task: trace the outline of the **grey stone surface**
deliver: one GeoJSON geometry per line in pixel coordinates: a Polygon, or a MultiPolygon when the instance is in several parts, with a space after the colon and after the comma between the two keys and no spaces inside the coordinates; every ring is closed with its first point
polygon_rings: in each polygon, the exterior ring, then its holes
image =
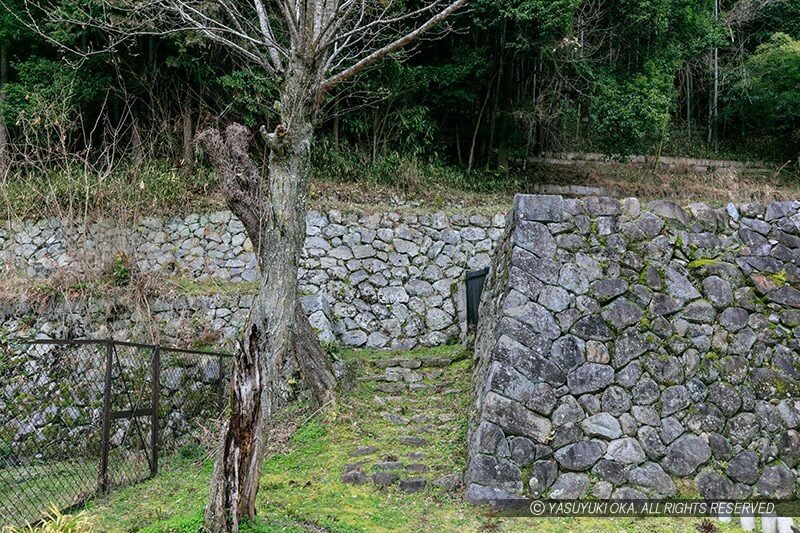
{"type": "Polygon", "coordinates": [[[682,410],[689,406],[691,400],[688,391],[684,385],[675,385],[665,388],[661,394],[661,416],[665,417],[682,410]]]}
{"type": "Polygon", "coordinates": [[[594,363],[586,363],[569,373],[567,377],[567,384],[573,394],[579,394],[601,390],[613,382],[614,374],[613,368],[607,365],[603,365],[594,363]]]}
{"type": "MultiPolygon", "coordinates": [[[[793,363],[800,323],[800,272],[795,265],[800,243],[800,203],[731,206],[735,221],[725,211],[694,203],[687,211],[670,202],[641,203],[628,200],[517,196],[513,213],[499,221],[480,216],[420,215],[418,221],[377,217],[368,224],[341,214],[319,213],[309,219],[309,246],[302,259],[311,261],[315,287],[335,290],[342,298],[328,300],[329,327],[334,339],[361,344],[360,330],[367,334],[364,345],[390,348],[402,342],[431,343],[458,336],[461,311],[454,295],[464,268],[491,259],[493,272],[484,291],[481,322],[476,333],[474,423],[470,428],[469,453],[491,456],[499,465],[511,464],[522,471],[542,461],[550,461],[544,485],[576,468],[585,469],[612,486],[585,487],[601,497],[671,492],[667,482],[651,488],[646,482],[670,476],[688,478],[708,494],[745,493],[763,477],[766,468],[782,464],[795,475],[800,455],[800,409],[792,404],[800,376],[793,363]],[[628,476],[636,468],[635,486],[628,476]],[[506,234],[499,230],[509,220],[506,234]]],[[[471,494],[490,494],[499,489],[468,475],[465,483],[471,494]]],[[[761,485],[767,492],[771,482],[782,473],[773,469],[761,485]]],[[[416,369],[409,375],[397,373],[404,388],[416,369]]]]}
{"type": "Polygon", "coordinates": [[[637,432],[637,437],[647,457],[652,460],[659,460],[666,454],[666,448],[659,436],[657,429],[651,426],[640,426],[637,432]]]}
{"type": "Polygon", "coordinates": [[[619,298],[605,308],[602,314],[603,318],[611,324],[618,330],[630,326],[639,322],[643,315],[643,311],[640,307],[624,298],[619,298]]]}
{"type": "Polygon", "coordinates": [[[528,436],[536,442],[545,443],[552,429],[552,425],[549,419],[539,415],[525,408],[522,404],[490,392],[484,400],[484,406],[486,419],[496,424],[506,432],[512,435],[528,436]]]}
{"type": "Polygon", "coordinates": [[[549,490],[548,497],[555,500],[562,499],[568,500],[580,498],[585,495],[590,485],[589,477],[585,474],[579,473],[567,472],[559,476],[555,481],[549,490]]]}
{"type": "Polygon", "coordinates": [[[619,438],[622,434],[620,424],[614,416],[606,412],[602,412],[589,417],[579,423],[585,435],[589,437],[600,437],[608,439],[614,439],[619,438]]]}
{"type": "Polygon", "coordinates": [[[565,446],[557,450],[554,455],[556,460],[563,469],[573,471],[582,471],[590,468],[602,457],[606,450],[607,445],[603,442],[598,440],[590,440],[579,442],[565,446]]]}
{"type": "Polygon", "coordinates": [[[562,220],[564,205],[562,197],[553,195],[517,195],[514,200],[515,210],[518,216],[523,220],[527,220],[549,222],[557,222],[562,220]]]}
{"type": "Polygon", "coordinates": [[[467,479],[480,479],[484,480],[485,484],[499,489],[512,492],[519,491],[522,485],[521,478],[521,472],[512,462],[504,459],[500,459],[486,455],[480,454],[472,457],[467,470],[467,479]]]}
{"type": "MultiPolygon", "coordinates": [[[[483,313],[475,340],[475,423],[470,432],[469,449],[520,469],[565,448],[603,438],[618,460],[640,455],[613,442],[632,438],[650,462],[658,462],[669,474],[695,478],[701,468],[724,472],[738,485],[758,485],[766,492],[784,490],[782,465],[795,477],[800,454],[800,415],[795,401],[800,373],[794,366],[800,323],[800,271],[796,268],[800,239],[800,202],[733,206],[738,218],[697,203],[685,212],[665,201],[644,206],[628,200],[517,196],[518,211],[509,216],[396,210],[371,214],[309,211],[306,238],[299,271],[301,303],[322,341],[374,348],[407,348],[445,343],[463,335],[463,271],[492,263],[493,272],[484,294],[483,313]],[[478,428],[492,420],[497,424],[480,439],[473,438],[478,428]],[[605,418],[603,414],[617,418],[619,430],[605,418]]],[[[241,224],[227,212],[162,219],[147,217],[129,231],[104,220],[85,227],[62,221],[10,221],[0,232],[0,252],[6,271],[44,278],[62,270],[79,275],[100,272],[118,250],[125,249],[137,274],[186,277],[223,283],[257,281],[255,258],[241,224]]],[[[207,324],[224,345],[239,334],[253,295],[236,293],[183,297],[161,295],[148,301],[153,323],[163,324],[163,339],[186,339],[188,323],[207,324]]],[[[30,328],[55,336],[62,331],[97,337],[127,334],[135,312],[124,310],[111,324],[97,301],[58,315],[46,309],[30,328]]],[[[220,370],[207,365],[171,373],[163,382],[171,396],[214,382],[220,370]]],[[[399,381],[378,383],[376,389],[393,395],[420,386],[421,370],[399,364],[389,373],[399,381]]],[[[32,309],[30,302],[12,302],[2,310],[2,326],[13,335],[27,326],[22,318],[32,309]]],[[[21,437],[41,432],[49,415],[38,413],[16,430],[21,437]]],[[[497,491],[472,478],[466,483],[474,495],[497,491]]],[[[601,458],[592,468],[611,476],[617,462],[601,458]]],[[[81,408],[58,413],[63,419],[82,420],[81,408]]],[[[707,474],[703,477],[709,489],[727,484],[707,474]]],[[[629,483],[624,475],[605,481],[619,487],[629,483]]],[[[294,394],[287,379],[281,386],[281,396],[294,394]]],[[[626,473],[638,462],[622,466],[626,473]]]]}
{"type": "Polygon", "coordinates": [[[532,496],[537,497],[541,497],[545,492],[554,482],[558,473],[558,466],[556,462],[551,460],[541,460],[534,463],[531,468],[531,476],[529,480],[529,490],[532,496]]]}
{"type": "MultiPolygon", "coordinates": [[[[307,236],[298,271],[299,287],[310,322],[323,342],[380,348],[404,348],[439,345],[459,338],[466,332],[462,284],[465,271],[482,262],[488,265],[489,253],[503,233],[505,215],[422,213],[399,209],[372,213],[309,210],[306,221],[307,236]]],[[[85,224],[65,220],[13,221],[0,232],[0,263],[29,277],[46,278],[63,269],[76,276],[103,276],[110,261],[121,252],[130,259],[132,271],[141,276],[186,278],[224,283],[255,282],[258,278],[255,256],[242,224],[227,211],[179,216],[167,219],[147,217],[128,227],[119,226],[115,220],[100,220],[85,224]]],[[[218,300],[194,309],[199,319],[213,321],[212,329],[221,333],[220,342],[231,345],[247,315],[249,305],[218,300]]],[[[167,324],[178,309],[154,302],[151,308],[158,323],[163,318],[167,324]]],[[[252,298],[252,294],[242,294],[241,299],[252,298]]]]}
{"type": "Polygon", "coordinates": [[[733,480],[751,485],[757,481],[759,476],[759,460],[757,455],[751,451],[742,451],[730,460],[726,470],[727,474],[733,480]]]}
{"type": "Polygon", "coordinates": [[[713,500],[727,500],[734,499],[737,493],[736,489],[732,481],[725,476],[709,468],[704,468],[696,478],[696,486],[699,493],[703,498],[713,500]]]}
{"type": "Polygon", "coordinates": [[[563,371],[568,372],[580,365],[586,360],[586,343],[581,339],[571,335],[567,335],[556,340],[553,344],[551,350],[551,360],[559,366],[563,371]]]}
{"type": "Polygon", "coordinates": [[[661,463],[665,470],[671,474],[682,476],[688,476],[694,473],[698,467],[708,461],[711,457],[711,450],[708,444],[701,437],[691,434],[684,434],[668,446],[665,457],[661,463]]]}
{"type": "Polygon", "coordinates": [[[609,443],[606,453],[605,458],[609,460],[624,464],[640,464],[646,460],[646,456],[644,451],[638,441],[631,437],[626,437],[614,440],[609,443]]]}
{"type": "Polygon", "coordinates": [[[631,469],[628,475],[628,480],[630,484],[646,492],[652,497],[671,497],[678,491],[673,481],[664,471],[660,465],[654,462],[648,462],[631,469]]]}
{"type": "Polygon", "coordinates": [[[684,433],[685,429],[682,423],[676,418],[672,417],[662,418],[661,425],[661,430],[660,435],[662,440],[665,444],[669,444],[684,433]]]}
{"type": "Polygon", "coordinates": [[[726,280],[717,276],[709,276],[703,280],[703,286],[705,295],[713,305],[719,308],[727,308],[731,303],[733,299],[732,289],[730,283],[726,280]]]}
{"type": "Polygon", "coordinates": [[[791,499],[796,493],[796,474],[791,471],[787,466],[781,464],[766,467],[755,486],[755,494],[766,498],[777,499],[791,499]]]}

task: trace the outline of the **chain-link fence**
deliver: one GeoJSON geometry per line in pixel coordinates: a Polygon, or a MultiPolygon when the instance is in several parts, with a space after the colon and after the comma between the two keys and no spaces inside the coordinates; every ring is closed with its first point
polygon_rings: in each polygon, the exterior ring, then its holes
{"type": "Polygon", "coordinates": [[[47,341],[12,343],[0,346],[0,515],[0,526],[34,523],[53,507],[64,510],[80,504],[95,494],[144,479],[157,473],[159,457],[169,454],[192,439],[222,413],[232,360],[229,355],[112,341],[47,341]]]}

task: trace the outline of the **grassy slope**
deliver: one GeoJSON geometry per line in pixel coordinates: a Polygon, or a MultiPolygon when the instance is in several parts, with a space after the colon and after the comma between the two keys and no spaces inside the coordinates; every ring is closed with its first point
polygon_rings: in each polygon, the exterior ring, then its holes
{"type": "MultiPolygon", "coordinates": [[[[703,201],[721,205],[729,201],[768,201],[774,198],[796,198],[800,196],[800,185],[797,171],[783,167],[734,171],[725,170],[701,173],[678,169],[669,170],[598,164],[583,166],[531,165],[524,168],[513,168],[508,175],[487,171],[465,172],[455,167],[437,164],[422,164],[413,157],[388,167],[391,171],[384,175],[369,166],[343,169],[334,167],[318,168],[307,197],[311,208],[332,208],[370,212],[386,210],[402,197],[405,210],[415,207],[493,212],[507,209],[513,194],[537,192],[538,185],[555,183],[610,187],[616,189],[620,196],[635,196],[645,199],[672,199],[680,202],[703,201]]],[[[200,165],[188,173],[156,161],[142,168],[119,167],[108,175],[86,174],[81,169],[59,172],[14,175],[0,182],[0,218],[38,218],[53,216],[78,220],[106,217],[125,223],[150,215],[167,216],[226,209],[225,203],[218,190],[215,177],[208,167],[200,165]]]]}
{"type": "MultiPolygon", "coordinates": [[[[459,495],[448,494],[435,487],[418,494],[405,494],[393,489],[381,492],[369,485],[358,486],[340,483],[339,477],[345,464],[353,461],[347,453],[359,445],[384,443],[394,429],[380,415],[372,400],[374,384],[362,381],[342,394],[336,410],[325,415],[323,421],[315,418],[303,424],[284,447],[265,461],[258,504],[259,520],[244,527],[246,532],[299,531],[322,528],[332,531],[550,531],[625,531],[648,532],[694,531],[697,519],[498,519],[482,515],[480,510],[462,502],[459,495]]],[[[199,524],[211,470],[211,461],[178,458],[166,466],[157,478],[119,491],[89,505],[88,510],[101,530],[166,532],[195,531],[199,524]]],[[[439,435],[437,443],[426,449],[433,470],[450,471],[463,467],[465,460],[466,407],[469,400],[467,394],[452,396],[452,404],[437,407],[449,411],[458,410],[460,431],[439,435]]],[[[447,370],[467,388],[469,381],[469,360],[463,360],[447,370]]],[[[391,356],[384,352],[354,352],[345,356],[362,360],[391,356]]],[[[460,347],[415,351],[419,355],[453,355],[460,347]]],[[[304,413],[294,411],[283,415],[299,423],[307,418],[304,413]]],[[[727,526],[719,523],[720,531],[733,531],[727,526]]]]}

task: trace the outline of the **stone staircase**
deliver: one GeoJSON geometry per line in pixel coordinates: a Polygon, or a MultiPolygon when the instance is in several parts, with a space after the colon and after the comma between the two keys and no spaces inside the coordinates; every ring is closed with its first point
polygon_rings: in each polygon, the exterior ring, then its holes
{"type": "Polygon", "coordinates": [[[418,492],[435,487],[447,491],[456,490],[461,484],[463,465],[458,462],[465,454],[453,452],[464,445],[466,430],[470,375],[469,362],[464,354],[445,357],[440,356],[392,358],[362,361],[362,373],[356,386],[360,388],[356,393],[368,397],[374,409],[359,422],[364,428],[364,443],[348,451],[352,462],[345,465],[340,479],[343,483],[371,484],[380,489],[395,487],[404,492],[418,492]]]}

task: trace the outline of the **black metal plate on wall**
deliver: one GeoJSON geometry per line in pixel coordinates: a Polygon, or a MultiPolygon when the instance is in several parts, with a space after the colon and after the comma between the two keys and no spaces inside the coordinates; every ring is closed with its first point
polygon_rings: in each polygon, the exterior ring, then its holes
{"type": "Polygon", "coordinates": [[[487,267],[477,271],[468,271],[466,274],[466,296],[467,322],[468,326],[475,326],[478,322],[478,315],[480,300],[486,276],[489,274],[489,268],[487,267]]]}

